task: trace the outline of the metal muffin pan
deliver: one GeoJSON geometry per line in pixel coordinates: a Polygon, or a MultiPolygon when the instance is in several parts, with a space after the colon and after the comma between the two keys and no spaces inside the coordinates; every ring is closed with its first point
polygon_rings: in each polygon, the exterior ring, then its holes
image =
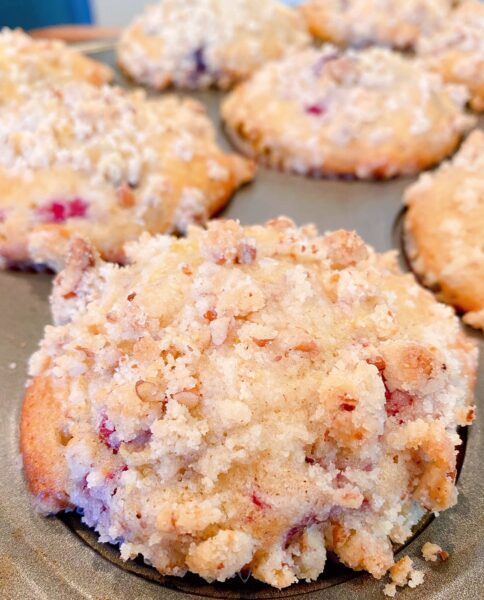
{"type": "MultiPolygon", "coordinates": [[[[76,514],[44,519],[33,511],[25,488],[18,449],[18,421],[25,387],[27,360],[36,348],[44,327],[50,320],[48,301],[52,279],[50,275],[3,272],[0,276],[0,379],[0,600],[149,600],[153,599],[182,600],[191,597],[236,598],[253,600],[304,596],[308,600],[371,600],[382,595],[383,584],[364,574],[356,573],[329,561],[325,572],[317,582],[297,584],[280,591],[254,581],[236,578],[224,584],[209,584],[191,574],[183,578],[163,577],[140,560],[122,564],[116,547],[98,544],[95,534],[84,526],[76,514]]],[[[259,168],[256,180],[237,194],[221,216],[238,219],[244,224],[259,223],[279,215],[287,215],[300,224],[314,222],[321,232],[339,228],[354,229],[378,251],[401,250],[402,192],[413,180],[408,178],[378,183],[312,180],[259,168]]],[[[436,519],[427,518],[420,524],[414,537],[401,552],[407,553],[425,573],[425,584],[414,590],[404,589],[397,598],[436,600],[473,600],[484,597],[484,479],[481,472],[481,458],[484,454],[484,338],[478,333],[468,330],[479,341],[481,356],[476,393],[477,421],[464,435],[465,443],[460,453],[462,464],[458,483],[460,503],[436,519]],[[446,563],[430,564],[421,559],[420,548],[427,541],[437,542],[452,555],[446,563]]],[[[221,127],[218,107],[222,96],[216,92],[193,94],[204,103],[217,127],[222,145],[231,148],[221,127]]],[[[114,64],[114,54],[110,50],[96,56],[109,64],[114,64]]]]}

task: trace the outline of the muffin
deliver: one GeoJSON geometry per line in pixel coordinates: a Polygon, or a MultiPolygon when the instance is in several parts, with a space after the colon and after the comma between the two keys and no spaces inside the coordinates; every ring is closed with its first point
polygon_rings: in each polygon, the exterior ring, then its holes
{"type": "Polygon", "coordinates": [[[118,50],[118,62],[122,69],[137,82],[159,90],[171,85],[182,88],[197,89],[212,86],[226,88],[250,75],[263,63],[280,57],[289,51],[310,45],[310,38],[303,19],[298,13],[275,0],[212,0],[166,0],[150,7],[126,29],[121,38],[118,50]]]}
{"type": "Polygon", "coordinates": [[[319,49],[308,49],[262,67],[251,79],[237,87],[222,103],[222,114],[229,135],[240,150],[270,167],[312,176],[332,176],[371,179],[413,174],[439,162],[456,148],[462,136],[476,121],[473,117],[465,114],[464,109],[468,96],[464,87],[444,84],[439,75],[427,72],[415,61],[383,48],[372,48],[361,51],[337,49],[331,45],[319,49]]]}
{"type": "Polygon", "coordinates": [[[363,47],[371,45],[381,45],[401,50],[412,50],[422,35],[430,34],[449,18],[453,3],[451,0],[305,0],[300,9],[305,18],[312,34],[319,39],[344,47],[350,46],[363,47]]]}
{"type": "Polygon", "coordinates": [[[217,146],[214,129],[201,104],[193,100],[170,97],[147,99],[143,92],[131,92],[108,86],[98,88],[87,84],[70,83],[38,90],[23,103],[5,106],[0,115],[0,264],[17,267],[46,265],[55,271],[61,268],[69,240],[74,236],[89,238],[105,260],[124,262],[123,245],[146,231],[153,233],[178,231],[183,233],[189,223],[202,223],[226,204],[237,187],[254,177],[254,165],[246,159],[224,152],[217,146]]]}
{"type": "Polygon", "coordinates": [[[480,1],[466,0],[453,12],[451,17],[433,35],[421,38],[417,47],[417,51],[424,61],[427,67],[439,73],[446,81],[465,85],[470,90],[470,106],[476,111],[484,111],[484,6],[480,1]]]}
{"type": "Polygon", "coordinates": [[[140,555],[163,574],[182,576],[189,570],[210,581],[223,581],[241,571],[278,588],[320,576],[329,550],[348,566],[380,578],[394,563],[392,542],[403,543],[425,511],[441,511],[455,504],[457,426],[472,423],[476,348],[463,334],[452,309],[439,303],[409,275],[400,273],[393,253],[378,255],[353,232],[337,231],[320,237],[312,226],[297,228],[289,219],[279,218],[261,226],[244,227],[233,221],[214,221],[204,230],[191,226],[185,239],[145,234],[128,248],[128,266],[105,264],[83,240],[74,241],[67,267],[56,279],[52,299],[54,325],[47,327],[40,348],[30,361],[30,382],[21,418],[21,447],[27,480],[36,508],[46,514],[76,507],[103,542],[119,544],[123,560],[140,555]]]}
{"type": "Polygon", "coordinates": [[[404,201],[408,208],[404,221],[404,231],[406,251],[411,265],[424,284],[436,291],[441,299],[453,305],[461,312],[466,323],[478,329],[484,329],[484,132],[477,130],[472,133],[452,160],[442,165],[437,171],[423,176],[406,191],[404,201]]]}
{"type": "Polygon", "coordinates": [[[9,102],[17,103],[29,98],[34,89],[65,82],[86,82],[96,85],[108,84],[113,78],[113,72],[109,67],[94,60],[69,47],[61,41],[45,40],[35,40],[19,29],[15,30],[4,28],[0,30],[0,105],[9,102]]]}

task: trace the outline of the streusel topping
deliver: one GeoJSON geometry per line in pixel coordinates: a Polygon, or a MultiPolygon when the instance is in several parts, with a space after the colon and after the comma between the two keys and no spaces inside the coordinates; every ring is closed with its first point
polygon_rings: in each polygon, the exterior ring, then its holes
{"type": "Polygon", "coordinates": [[[41,347],[30,362],[30,376],[47,380],[59,401],[68,477],[65,487],[71,505],[82,509],[85,522],[99,532],[101,541],[120,543],[123,559],[141,555],[163,573],[183,575],[188,569],[209,580],[224,580],[242,570],[250,570],[256,578],[282,588],[300,579],[315,579],[324,569],[326,549],[334,551],[345,564],[380,577],[394,562],[391,542],[403,542],[425,510],[442,510],[455,503],[455,448],[460,442],[455,426],[472,422],[472,378],[476,360],[475,346],[464,338],[452,309],[440,304],[409,275],[400,274],[393,254],[378,255],[353,232],[339,231],[319,236],[313,226],[298,228],[289,219],[279,218],[263,226],[243,227],[232,221],[210,222],[207,231],[191,227],[185,239],[145,236],[129,247],[130,264],[123,268],[100,262],[81,241],[74,249],[68,268],[57,277],[52,302],[55,325],[47,328],[41,347]]]}
{"type": "Polygon", "coordinates": [[[223,113],[234,133],[256,146],[255,150],[277,162],[278,153],[296,171],[309,172],[313,169],[323,169],[326,161],[330,167],[335,156],[352,157],[352,149],[357,156],[355,168],[357,176],[364,177],[372,173],[371,159],[381,160],[385,157],[388,163],[382,166],[385,175],[396,174],[402,167],[397,163],[402,152],[415,153],[414,162],[410,156],[405,158],[407,171],[415,167],[421,154],[446,146],[450,138],[467,130],[475,121],[463,111],[468,95],[464,86],[445,85],[440,76],[422,69],[417,62],[384,48],[372,48],[362,51],[349,50],[343,51],[328,45],[320,49],[308,49],[266,66],[231,94],[223,105],[223,113]]]}
{"type": "Polygon", "coordinates": [[[484,329],[484,247],[483,242],[484,220],[484,132],[476,130],[469,136],[453,159],[445,163],[436,171],[424,175],[406,191],[404,200],[409,209],[405,221],[407,253],[416,272],[422,277],[425,284],[435,288],[443,299],[459,308],[465,313],[464,321],[475,327],[484,329]]]}
{"type": "Polygon", "coordinates": [[[264,62],[281,56],[290,50],[309,46],[310,38],[300,14],[274,0],[191,0],[166,0],[147,8],[123,34],[119,48],[120,64],[137,80],[160,89],[171,83],[178,86],[191,88],[206,87],[213,84],[225,87],[249,75],[264,62]]]}
{"type": "Polygon", "coordinates": [[[0,232],[0,254],[11,258],[12,246],[21,247],[20,260],[30,260],[23,249],[28,243],[32,254],[38,254],[34,247],[41,245],[40,258],[51,264],[49,254],[59,255],[55,247],[72,237],[73,232],[92,239],[105,256],[122,257],[122,244],[147,230],[154,233],[186,229],[189,223],[201,223],[224,205],[238,186],[252,178],[255,170],[249,160],[224,152],[217,146],[214,129],[202,105],[194,100],[169,96],[149,100],[142,91],[133,92],[106,86],[99,88],[83,83],[70,83],[35,91],[24,103],[4,106],[0,115],[0,232]],[[46,229],[58,237],[44,247],[46,229]],[[65,226],[62,235],[52,229],[52,224],[65,226]],[[49,227],[33,231],[42,224],[49,227]]]}
{"type": "Polygon", "coordinates": [[[302,11],[306,16],[311,30],[317,36],[337,44],[362,47],[373,44],[380,44],[401,49],[408,49],[413,47],[421,35],[428,35],[448,19],[453,2],[453,0],[307,0],[303,3],[302,11]]]}
{"type": "Polygon", "coordinates": [[[27,99],[34,88],[42,88],[46,85],[71,81],[84,81],[98,85],[109,82],[114,76],[110,68],[87,57],[69,47],[61,41],[45,40],[35,40],[21,30],[12,30],[4,27],[0,32],[0,103],[27,99]]]}
{"type": "MultiPolygon", "coordinates": [[[[484,59],[484,11],[480,0],[466,0],[452,14],[433,35],[422,37],[419,42],[418,51],[423,54],[433,55],[446,52],[450,49],[461,50],[466,53],[474,53],[473,62],[484,59]]],[[[470,70],[473,65],[464,64],[464,58],[460,66],[465,69],[470,70]]],[[[461,70],[456,66],[456,71],[461,70]]]]}
{"type": "Polygon", "coordinates": [[[472,108],[478,111],[484,111],[484,5],[479,0],[465,0],[452,14],[433,35],[421,38],[417,50],[424,60],[427,66],[442,74],[446,81],[466,84],[470,91],[472,108]]]}
{"type": "Polygon", "coordinates": [[[0,120],[0,166],[14,174],[57,166],[65,166],[88,173],[95,183],[106,182],[117,185],[124,181],[134,187],[139,185],[144,177],[159,176],[160,149],[156,147],[155,140],[167,140],[168,150],[181,160],[188,162],[201,150],[204,144],[214,145],[213,129],[201,105],[189,99],[180,100],[173,96],[157,100],[149,100],[143,91],[130,92],[109,85],[99,89],[85,84],[73,83],[41,90],[21,105],[3,108],[0,120]]]}

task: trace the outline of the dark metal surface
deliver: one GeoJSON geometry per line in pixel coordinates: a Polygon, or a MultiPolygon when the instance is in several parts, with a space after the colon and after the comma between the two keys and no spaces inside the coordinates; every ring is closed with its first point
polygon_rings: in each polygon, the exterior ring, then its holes
{"type": "MultiPolygon", "coordinates": [[[[33,513],[24,486],[18,449],[17,426],[26,377],[26,364],[50,318],[48,304],[51,276],[42,274],[0,273],[0,465],[0,598],[11,600],[77,600],[83,598],[95,600],[149,600],[157,598],[182,600],[190,595],[224,598],[274,598],[303,596],[309,600],[370,600],[381,596],[382,584],[365,575],[352,573],[332,564],[319,581],[311,584],[301,583],[281,592],[261,584],[234,579],[227,584],[209,585],[194,576],[178,579],[162,577],[141,562],[121,564],[116,547],[97,544],[95,536],[74,516],[46,519],[33,513]]],[[[310,180],[260,169],[256,182],[240,191],[223,214],[246,223],[256,223],[283,214],[291,217],[299,224],[314,222],[321,232],[337,228],[355,229],[379,251],[400,248],[400,228],[398,224],[402,192],[412,180],[404,179],[383,183],[368,183],[310,180]]],[[[464,461],[459,480],[459,504],[422,529],[405,550],[425,572],[425,584],[417,589],[399,592],[399,598],[438,600],[473,600],[484,597],[484,576],[482,569],[484,554],[484,483],[480,467],[484,449],[484,365],[482,357],[477,389],[477,421],[469,431],[464,461]],[[420,560],[420,548],[426,540],[436,542],[450,552],[451,558],[445,563],[431,565],[420,560]]],[[[212,92],[195,95],[206,104],[215,123],[219,124],[218,106],[221,95],[212,92]]],[[[477,338],[484,354],[483,335],[469,332],[477,338]]],[[[220,140],[228,147],[220,127],[220,140]]],[[[103,55],[105,60],[112,63],[112,55],[103,55]]]]}

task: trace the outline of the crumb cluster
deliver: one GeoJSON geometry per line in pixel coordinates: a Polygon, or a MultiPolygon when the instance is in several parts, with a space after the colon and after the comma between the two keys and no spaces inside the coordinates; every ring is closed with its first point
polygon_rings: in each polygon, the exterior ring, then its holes
{"type": "Polygon", "coordinates": [[[386,596],[391,597],[395,597],[398,587],[407,587],[414,588],[424,583],[424,572],[414,569],[413,562],[408,556],[404,556],[390,568],[389,572],[391,582],[385,585],[383,591],[386,596]]]}

